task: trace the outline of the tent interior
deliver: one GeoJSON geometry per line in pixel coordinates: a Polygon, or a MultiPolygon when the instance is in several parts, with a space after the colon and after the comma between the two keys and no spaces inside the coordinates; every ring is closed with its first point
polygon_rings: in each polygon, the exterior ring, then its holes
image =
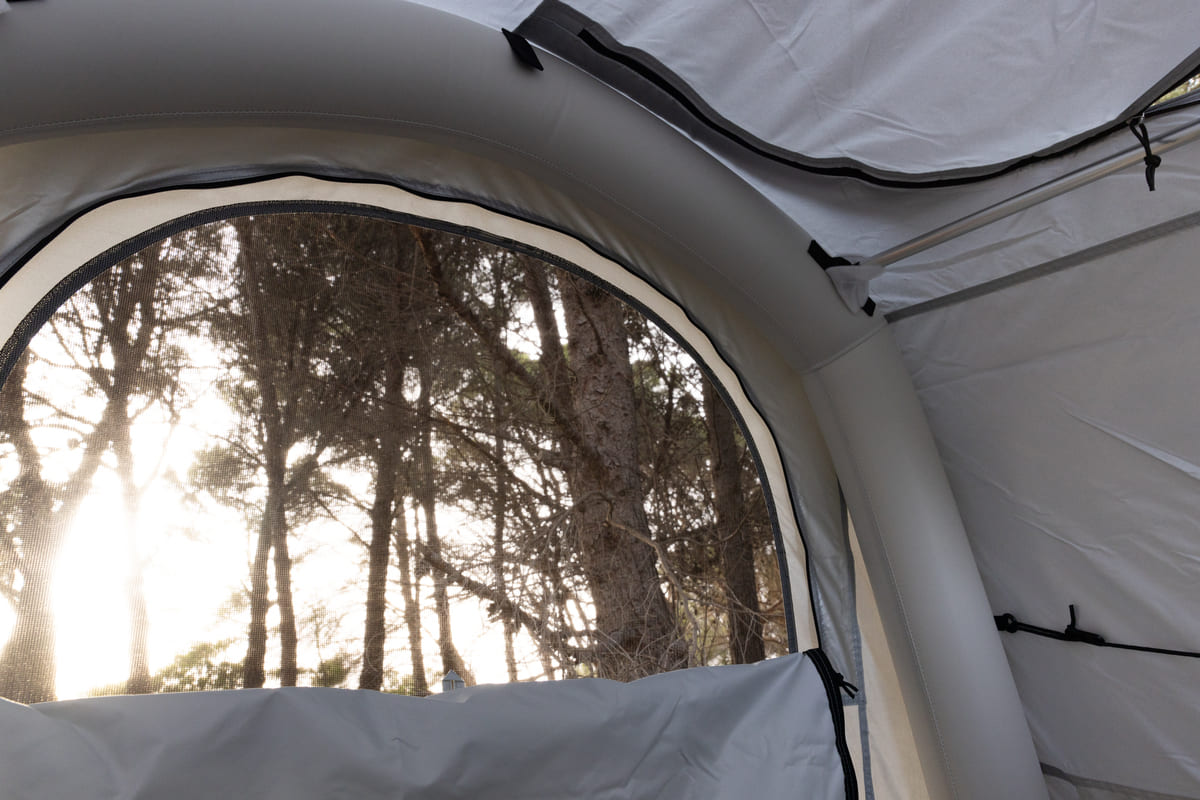
{"type": "MultiPolygon", "coordinates": [[[[162,2],[0,1],[0,599],[0,795],[7,797],[614,797],[1044,798],[1200,798],[1199,427],[1194,424],[1199,390],[1200,204],[1199,6],[1190,2],[800,2],[796,0],[423,0],[162,2]],[[162,529],[222,498],[240,604],[222,606],[236,641],[208,653],[217,668],[184,696],[158,682],[84,697],[96,683],[65,690],[64,631],[95,597],[56,600],[73,547],[88,555],[78,570],[128,584],[123,524],[85,498],[131,490],[118,479],[129,445],[129,419],[175,419],[176,400],[219,428],[240,401],[258,418],[155,468],[173,477],[141,500],[162,529]],[[413,578],[431,609],[452,591],[500,628],[498,679],[475,662],[426,699],[454,645],[429,632],[425,669],[405,660],[394,694],[291,686],[389,686],[368,633],[392,619],[387,646],[418,648],[421,624],[403,619],[408,577],[355,596],[356,661],[325,660],[307,672],[287,663],[284,586],[336,550],[311,547],[286,566],[288,530],[302,519],[346,527],[358,587],[378,551],[384,572],[412,528],[413,578]],[[467,466],[440,485],[461,506],[484,506],[497,560],[438,551],[433,478],[401,478],[400,463],[431,470],[434,456],[467,466]],[[703,450],[668,481],[642,462],[617,463],[621,412],[664,454],[688,442],[703,450]],[[751,530],[749,592],[738,595],[722,495],[751,530]],[[416,438],[406,445],[393,427],[364,428],[390,388],[416,438]],[[202,401],[165,372],[188,348],[213,392],[202,401]],[[728,418],[739,471],[722,485],[717,418],[728,418]],[[159,359],[126,387],[114,366],[139,346],[159,359]],[[397,492],[349,498],[367,463],[397,492]],[[316,383],[297,389],[291,366],[324,346],[316,383]],[[631,404],[597,364],[623,363],[631,404]],[[330,422],[298,426],[285,412],[302,406],[330,422]],[[621,329],[619,360],[604,345],[605,318],[621,329]],[[493,467],[504,448],[530,457],[507,472],[493,467]],[[359,394],[321,394],[334,375],[359,394]],[[407,284],[380,266],[414,265],[407,284]],[[373,510],[386,534],[368,547],[373,510]],[[437,372],[453,358],[480,371],[437,372]],[[142,298],[138,275],[161,276],[142,298]],[[301,275],[284,263],[324,263],[301,275]],[[665,392],[685,406],[655,406],[665,392]]],[[[171,579],[193,603],[223,567],[198,557],[171,579]]],[[[197,533],[141,533],[145,554],[186,554],[197,533]]]]}

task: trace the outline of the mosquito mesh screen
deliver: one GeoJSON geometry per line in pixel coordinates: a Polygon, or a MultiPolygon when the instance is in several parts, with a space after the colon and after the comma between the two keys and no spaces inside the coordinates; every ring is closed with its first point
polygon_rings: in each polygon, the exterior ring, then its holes
{"type": "Polygon", "coordinates": [[[718,390],[667,333],[595,284],[529,256],[464,236],[356,214],[270,213],[209,223],[174,234],[97,274],[54,312],[12,364],[0,402],[0,695],[25,703],[98,694],[132,694],[283,685],[346,686],[423,696],[458,678],[466,684],[598,676],[626,681],[682,667],[752,662],[787,652],[787,634],[771,523],[751,452],[718,390]]]}

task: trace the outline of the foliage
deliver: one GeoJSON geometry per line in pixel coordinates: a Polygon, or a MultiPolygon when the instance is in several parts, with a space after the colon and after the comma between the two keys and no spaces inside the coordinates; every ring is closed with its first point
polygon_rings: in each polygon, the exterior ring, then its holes
{"type": "Polygon", "coordinates": [[[240,662],[232,662],[224,659],[233,643],[233,639],[219,642],[199,642],[186,652],[176,657],[172,664],[153,676],[157,691],[166,693],[175,692],[220,690],[240,688],[242,678],[242,666],[240,662]]]}
{"type": "Polygon", "coordinates": [[[355,659],[349,653],[339,653],[333,657],[320,661],[312,676],[312,686],[331,688],[345,686],[351,677],[355,659]]]}
{"type": "MultiPolygon", "coordinates": [[[[402,676],[394,670],[389,670],[385,672],[383,685],[381,689],[384,693],[409,696],[425,696],[428,692],[417,692],[415,678],[410,674],[402,676]]],[[[428,686],[428,678],[424,684],[428,686]]]]}
{"type": "Polygon", "coordinates": [[[1193,75],[1159,98],[1153,105],[1160,105],[1190,94],[1200,88],[1200,75],[1193,75]]]}
{"type": "MultiPolygon", "coordinates": [[[[219,642],[198,642],[187,651],[175,657],[172,664],[151,675],[152,692],[159,693],[222,690],[239,688],[241,684],[241,664],[223,659],[235,641],[231,639],[219,642]]],[[[126,692],[126,682],[120,682],[90,689],[86,694],[90,697],[120,695],[126,692]]]]}

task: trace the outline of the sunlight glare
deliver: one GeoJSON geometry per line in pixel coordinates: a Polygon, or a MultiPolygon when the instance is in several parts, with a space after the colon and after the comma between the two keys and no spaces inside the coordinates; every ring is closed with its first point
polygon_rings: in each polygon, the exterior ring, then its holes
{"type": "Polygon", "coordinates": [[[53,591],[57,642],[57,690],[59,699],[83,697],[89,689],[125,680],[128,672],[128,609],[124,587],[128,571],[125,530],[119,485],[115,478],[103,473],[98,475],[92,492],[82,505],[57,566],[53,591]]]}

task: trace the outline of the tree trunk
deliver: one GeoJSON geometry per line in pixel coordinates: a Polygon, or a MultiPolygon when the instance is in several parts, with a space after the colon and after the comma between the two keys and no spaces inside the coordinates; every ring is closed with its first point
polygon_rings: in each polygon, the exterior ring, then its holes
{"type": "Polygon", "coordinates": [[[712,465],[711,469],[716,519],[716,537],[726,602],[731,662],[738,664],[758,662],[765,658],[762,622],[757,591],[753,544],[747,533],[745,497],[741,485],[741,467],[733,417],[725,404],[709,381],[703,381],[704,403],[712,465]]]}
{"type": "MultiPolygon", "coordinates": [[[[497,470],[497,482],[493,515],[493,552],[492,567],[496,589],[500,596],[507,598],[507,592],[504,571],[504,562],[505,517],[507,508],[508,485],[507,476],[504,470],[497,470]]],[[[517,627],[509,614],[502,614],[505,649],[505,660],[509,681],[516,682],[518,678],[514,641],[517,627]]],[[[497,464],[504,464],[504,440],[501,431],[502,420],[497,407],[497,413],[494,421],[496,426],[495,453],[497,464]]]]}
{"type": "Polygon", "coordinates": [[[393,522],[396,512],[396,488],[399,475],[401,420],[396,412],[403,401],[403,366],[394,355],[388,359],[384,377],[383,418],[375,452],[375,481],[374,496],[370,514],[371,536],[369,547],[368,580],[364,634],[363,663],[359,685],[360,689],[380,690],[383,681],[386,634],[386,590],[393,522]]]}
{"type": "Polygon", "coordinates": [[[31,436],[25,414],[24,385],[30,356],[28,350],[20,356],[0,391],[0,429],[15,448],[21,473],[10,491],[14,506],[10,512],[20,535],[19,548],[14,544],[23,583],[14,605],[15,618],[13,630],[0,656],[0,697],[27,704],[55,699],[55,632],[51,593],[53,566],[66,533],[64,525],[56,525],[59,515],[55,514],[51,488],[41,477],[42,466],[39,452],[31,436]]]}
{"type": "Polygon", "coordinates": [[[57,487],[43,480],[41,459],[24,414],[24,385],[30,356],[28,351],[22,354],[0,390],[0,427],[16,451],[20,472],[9,492],[15,500],[13,541],[20,539],[18,564],[23,583],[16,598],[14,628],[0,656],[0,696],[26,704],[56,699],[56,639],[52,592],[54,566],[110,442],[113,426],[111,404],[107,405],[101,419],[84,440],[81,461],[67,481],[57,487]]]}
{"type": "MultiPolygon", "coordinates": [[[[236,220],[234,226],[238,233],[240,248],[238,255],[240,287],[250,324],[249,345],[253,374],[260,394],[259,425],[262,452],[267,480],[267,490],[251,574],[251,615],[246,656],[243,667],[245,688],[260,688],[265,684],[266,619],[269,608],[268,566],[274,549],[277,598],[282,608],[282,591],[278,581],[283,565],[290,569],[290,559],[280,560],[277,547],[286,538],[286,460],[291,441],[275,383],[274,367],[277,360],[268,332],[258,260],[267,260],[247,220],[236,220]]],[[[289,654],[285,652],[281,663],[287,664],[289,654]]],[[[292,623],[293,649],[295,632],[293,613],[292,623]]]]}
{"type": "Polygon", "coordinates": [[[273,554],[276,602],[280,614],[281,686],[295,686],[297,678],[297,630],[291,590],[291,562],[288,546],[286,458],[292,442],[290,437],[286,437],[277,414],[271,412],[278,407],[274,389],[264,387],[262,391],[265,413],[264,426],[266,434],[263,445],[267,483],[267,489],[252,577],[252,601],[251,640],[246,663],[247,687],[250,687],[251,664],[249,660],[251,650],[259,660],[255,667],[254,676],[260,687],[265,676],[266,628],[266,618],[269,607],[268,588],[268,562],[273,554]]]}
{"type": "MultiPolygon", "coordinates": [[[[418,438],[419,500],[424,516],[426,545],[436,557],[441,558],[442,554],[436,514],[436,480],[432,447],[432,368],[428,352],[423,350],[418,355],[419,365],[420,395],[418,402],[419,433],[418,438]]],[[[433,575],[435,609],[438,616],[438,641],[444,675],[452,670],[465,679],[469,676],[464,663],[453,642],[452,628],[446,578],[434,570],[433,575]]]]}
{"type": "Polygon", "coordinates": [[[421,626],[420,590],[419,579],[415,581],[412,572],[412,555],[404,504],[401,498],[397,498],[395,520],[395,547],[404,603],[404,616],[409,642],[413,684],[411,688],[412,694],[418,696],[425,696],[429,694],[423,654],[423,636],[421,626]]]}
{"type": "MultiPolygon", "coordinates": [[[[117,470],[121,486],[126,527],[127,567],[126,591],[129,614],[129,672],[125,687],[125,694],[147,694],[153,691],[149,667],[148,643],[149,627],[149,615],[144,585],[144,567],[140,556],[138,531],[141,494],[136,485],[133,472],[133,457],[130,426],[127,420],[124,425],[118,424],[113,441],[113,450],[116,457],[117,470]]],[[[121,410],[120,415],[127,418],[127,410],[121,410]]]]}
{"type": "MultiPolygon", "coordinates": [[[[556,317],[546,269],[538,264],[528,264],[524,270],[523,281],[532,310],[539,337],[539,361],[543,383],[542,391],[550,398],[549,403],[565,409],[573,407],[569,370],[556,317]]],[[[571,628],[564,604],[567,594],[562,575],[562,543],[557,525],[551,533],[551,550],[547,570],[549,579],[543,592],[543,598],[554,601],[558,625],[565,630],[571,628]]],[[[548,643],[539,640],[539,652],[544,671],[549,679],[553,679],[554,673],[550,658],[548,643]]],[[[573,459],[574,448],[570,440],[565,437],[559,442],[568,462],[573,459]]],[[[577,677],[574,669],[567,669],[564,655],[558,653],[565,677],[577,677]]],[[[540,616],[549,617],[544,607],[539,612],[540,616]]]]}
{"type": "Polygon", "coordinates": [[[644,512],[644,500],[638,469],[637,425],[623,304],[603,289],[576,277],[562,281],[562,301],[568,333],[568,352],[574,377],[574,414],[581,438],[592,447],[595,458],[576,458],[567,476],[573,498],[580,507],[577,517],[577,535],[582,566],[590,588],[596,616],[598,661],[601,677],[629,680],[687,665],[687,651],[674,616],[662,592],[655,551],[644,512]]]}
{"type": "Polygon", "coordinates": [[[280,678],[281,686],[288,687],[296,686],[298,677],[297,650],[298,646],[298,635],[291,583],[291,562],[288,543],[288,530],[282,502],[278,511],[280,519],[276,524],[273,542],[276,591],[276,600],[280,616],[280,635],[281,657],[280,678]]]}
{"type": "MultiPolygon", "coordinates": [[[[493,519],[492,568],[496,589],[500,597],[508,600],[505,573],[505,533],[509,491],[509,477],[505,468],[507,413],[505,388],[501,378],[503,367],[493,353],[492,362],[492,409],[493,457],[495,465],[495,491],[492,513],[493,519]]],[[[507,347],[505,336],[508,303],[505,298],[505,284],[499,259],[492,259],[492,280],[493,310],[495,325],[500,332],[501,344],[507,347]]],[[[503,627],[506,668],[509,682],[517,682],[518,674],[514,640],[518,627],[509,613],[501,616],[503,627]]]]}
{"type": "MultiPolygon", "coordinates": [[[[534,321],[539,333],[540,352],[539,357],[547,403],[552,406],[564,409],[572,409],[571,371],[566,359],[556,317],[545,265],[529,264],[524,273],[524,284],[534,315],[534,321]]],[[[563,444],[570,446],[570,440],[563,444]]]]}
{"type": "Polygon", "coordinates": [[[0,696],[19,703],[28,704],[56,700],[55,623],[51,593],[53,565],[57,555],[56,534],[48,531],[27,545],[27,564],[22,565],[22,574],[25,580],[15,608],[16,618],[12,632],[0,658],[0,696]]]}
{"type": "Polygon", "coordinates": [[[247,651],[243,663],[243,687],[248,688],[262,688],[265,683],[265,661],[267,638],[266,620],[269,609],[269,590],[268,565],[272,541],[270,514],[264,513],[261,519],[254,558],[250,572],[250,623],[248,632],[247,651]]]}
{"type": "Polygon", "coordinates": [[[397,459],[394,447],[381,443],[376,465],[376,488],[370,516],[371,526],[371,538],[369,544],[368,580],[364,630],[363,661],[359,684],[359,689],[380,690],[384,675],[384,659],[386,636],[386,600],[387,578],[393,517],[395,513],[394,503],[397,459]]]}
{"type": "MultiPolygon", "coordinates": [[[[265,240],[252,220],[242,217],[231,222],[238,234],[240,248],[237,257],[241,296],[249,325],[247,346],[249,368],[260,395],[258,415],[261,453],[267,480],[267,493],[252,574],[251,623],[245,668],[246,686],[259,685],[266,675],[262,660],[265,654],[266,586],[267,561],[273,556],[276,603],[280,613],[279,630],[281,651],[280,676],[281,686],[295,686],[298,678],[297,652],[298,638],[292,586],[287,509],[292,492],[304,491],[309,476],[300,470],[289,479],[287,457],[293,446],[303,438],[299,428],[314,424],[305,401],[313,387],[311,374],[313,350],[323,323],[324,283],[302,295],[283,282],[301,281],[318,268],[308,264],[290,273],[271,272],[278,257],[275,240],[265,240]]],[[[306,458],[313,469],[322,446],[306,458]]]]}
{"type": "Polygon", "coordinates": [[[122,490],[128,553],[127,601],[130,615],[129,670],[125,691],[129,694],[143,694],[153,691],[150,678],[148,650],[149,616],[144,588],[143,567],[138,551],[138,522],[141,494],[135,482],[129,402],[149,351],[152,338],[159,323],[155,297],[162,266],[161,249],[151,247],[138,256],[142,262],[140,269],[130,265],[111,270],[107,277],[115,291],[106,296],[114,302],[110,305],[98,301],[105,338],[109,341],[113,358],[108,400],[113,427],[111,440],[122,490]],[[137,325],[131,337],[128,323],[136,317],[137,325]]]}
{"type": "Polygon", "coordinates": [[[8,533],[10,544],[20,540],[18,566],[23,582],[15,604],[16,619],[13,632],[0,657],[0,695],[25,703],[55,699],[56,662],[54,618],[51,595],[54,566],[104,455],[118,430],[128,435],[128,400],[139,385],[143,363],[159,327],[154,304],[155,289],[159,280],[159,260],[152,248],[141,256],[142,262],[120,264],[93,281],[90,290],[99,318],[99,337],[86,343],[94,366],[87,375],[106,398],[100,420],[84,438],[80,462],[65,483],[51,484],[41,477],[42,463],[24,414],[24,390],[30,351],[22,353],[0,391],[0,428],[16,451],[20,473],[8,493],[18,506],[13,512],[14,529],[8,533]],[[113,363],[106,369],[101,357],[107,343],[113,363]]]}

